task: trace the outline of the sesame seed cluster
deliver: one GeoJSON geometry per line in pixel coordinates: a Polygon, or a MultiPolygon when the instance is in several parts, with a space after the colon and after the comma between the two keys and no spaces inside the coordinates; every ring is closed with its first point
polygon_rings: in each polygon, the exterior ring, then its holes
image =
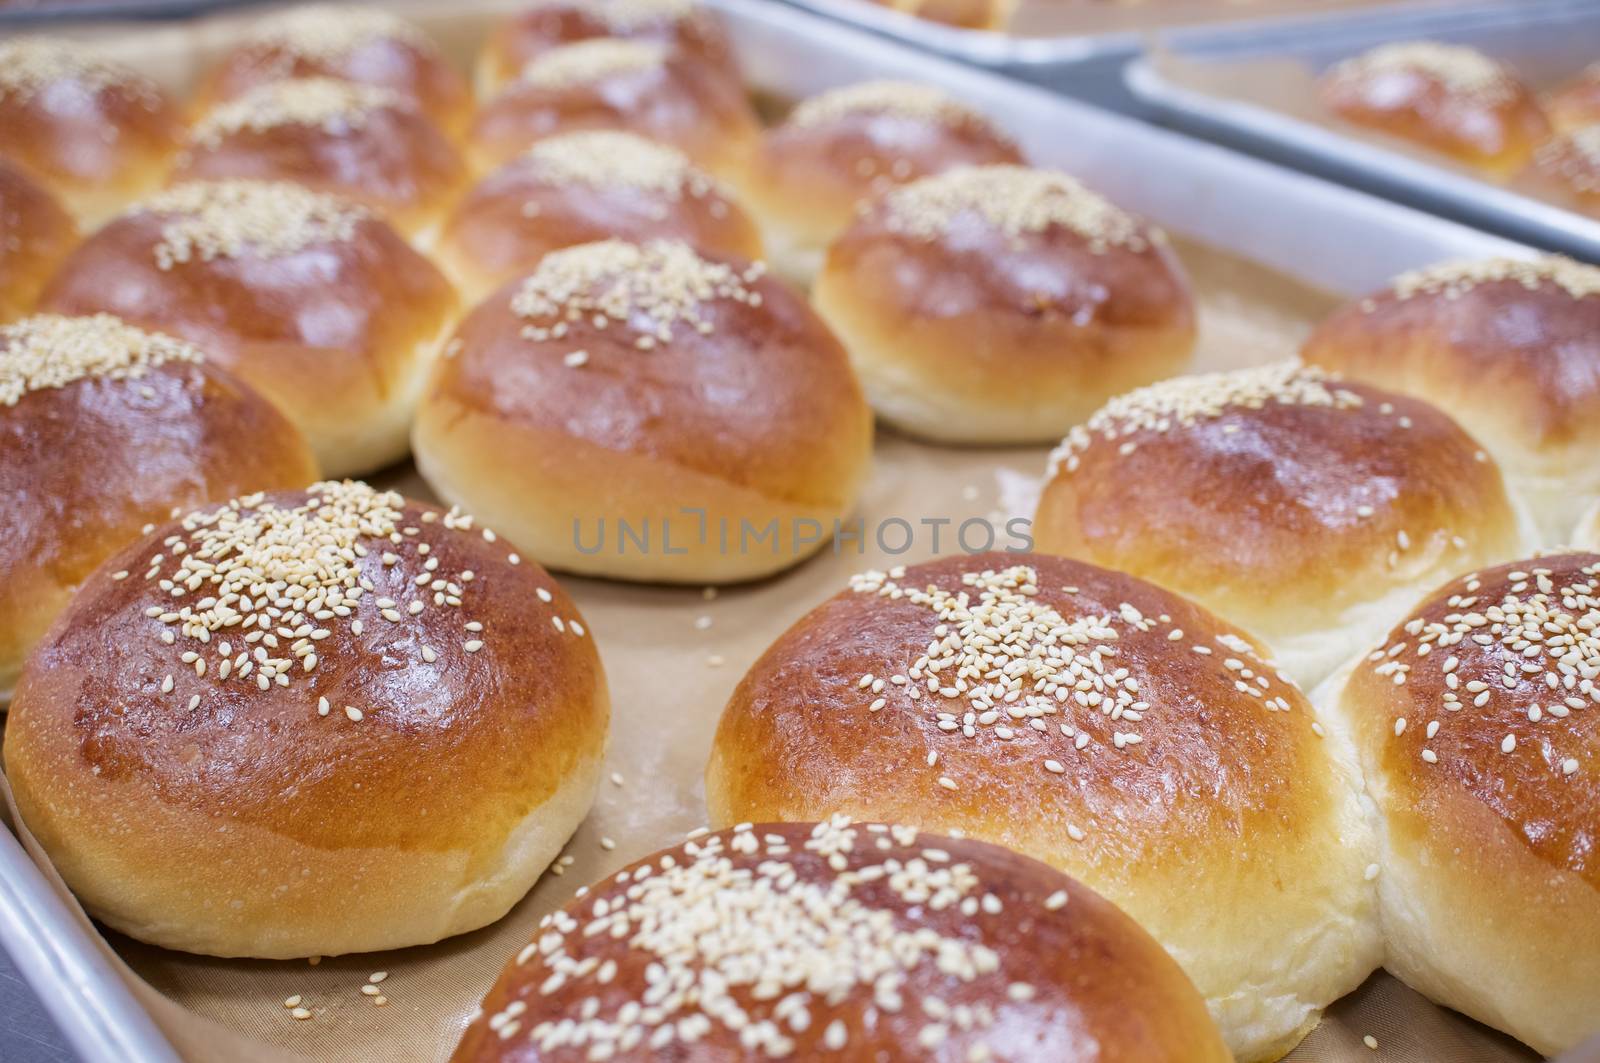
{"type": "Polygon", "coordinates": [[[1600,124],[1593,124],[1552,139],[1539,147],[1536,152],[1536,160],[1540,165],[1562,177],[1577,191],[1591,195],[1600,194],[1600,124]]]}
{"type": "Polygon", "coordinates": [[[608,130],[593,130],[562,135],[538,141],[524,153],[534,176],[553,185],[578,185],[596,188],[626,187],[657,194],[675,202],[686,196],[699,199],[723,192],[718,182],[694,167],[684,152],[630,133],[608,130]]]}
{"type": "Polygon", "coordinates": [[[1435,80],[1450,92],[1486,105],[1493,105],[1509,101],[1514,96],[1514,82],[1504,66],[1475,49],[1429,41],[1413,41],[1386,44],[1338,64],[1331,74],[1336,80],[1358,79],[1394,72],[1415,71],[1435,80]]]}
{"type": "Polygon", "coordinates": [[[357,224],[371,215],[362,206],[288,182],[241,180],[189,182],[163,191],[135,206],[130,212],[163,215],[161,238],[153,250],[159,268],[166,271],[181,263],[237,258],[247,253],[268,259],[286,256],[314,245],[348,242],[354,237],[357,224]]]}
{"type": "Polygon", "coordinates": [[[29,392],[59,388],[85,378],[135,379],[168,362],[201,363],[204,359],[201,351],[175,338],[137,328],[112,315],[72,316],[40,314],[0,327],[0,406],[14,406],[29,392]]]}
{"type": "MultiPolygon", "coordinates": [[[[1007,912],[999,896],[987,890],[977,869],[904,826],[858,825],[838,816],[809,830],[761,833],[747,823],[715,836],[700,832],[681,848],[620,873],[592,891],[583,890],[572,908],[543,917],[535,940],[516,957],[518,966],[533,966],[532,990],[545,999],[572,988],[560,1017],[533,1022],[528,1015],[532,994],[508,1002],[486,1024],[500,1040],[527,1037],[543,1052],[576,1048],[594,1060],[645,1047],[658,1052],[703,1041],[720,1029],[737,1037],[741,1050],[761,1058],[790,1058],[797,1050],[797,1036],[826,1021],[820,1039],[824,1049],[848,1055],[852,1037],[864,1032],[829,1012],[867,999],[865,1023],[874,1023],[873,1012],[920,1018],[917,1044],[932,1052],[951,1038],[993,1028],[1004,1000],[1032,1000],[1034,986],[1017,980],[995,985],[998,1004],[948,1004],[930,993],[908,1001],[908,984],[936,978],[951,986],[1002,980],[1000,958],[978,931],[950,937],[906,916],[914,909],[958,912],[969,919],[1007,912]],[[617,981],[620,955],[630,978],[643,977],[638,992],[617,981]]],[[[1068,896],[1061,890],[1036,900],[1041,911],[1060,910],[1068,896]]],[[[966,1058],[988,1060],[989,1052],[979,1040],[966,1058]]]]}
{"type": "Polygon", "coordinates": [[[361,128],[380,109],[410,107],[404,98],[390,89],[329,78],[304,78],[264,83],[214,109],[196,124],[191,135],[193,143],[214,148],[223,138],[245,131],[259,133],[290,125],[317,127],[329,134],[338,134],[361,128]]]}
{"type": "MultiPolygon", "coordinates": [[[[1149,618],[1129,602],[1120,603],[1116,614],[1086,614],[1069,619],[1040,597],[1037,570],[1022,564],[1006,569],[963,573],[963,589],[954,593],[932,585],[919,589],[902,585],[905,568],[859,574],[849,581],[852,592],[908,601],[931,611],[939,622],[927,647],[905,670],[885,677],[865,673],[857,682],[869,712],[882,712],[894,697],[902,708],[914,712],[925,697],[939,731],[973,740],[980,730],[1002,741],[1045,740],[1055,732],[1067,743],[1055,742],[1043,752],[1069,747],[1076,753],[1107,748],[1125,752],[1145,741],[1136,726],[1152,707],[1118,644],[1124,632],[1159,633],[1175,644],[1188,637],[1166,614],[1149,618]]],[[[1214,640],[1227,654],[1217,661],[1219,677],[1239,692],[1260,701],[1267,711],[1291,711],[1292,705],[1273,685],[1291,686],[1241,638],[1225,632],[1214,640]]],[[[1213,646],[1191,639],[1191,652],[1206,657],[1217,656],[1213,646]]],[[[1043,758],[1042,767],[1055,775],[1069,771],[1059,759],[1043,758]]],[[[955,781],[941,774],[936,781],[944,789],[957,789],[955,781]]],[[[1069,824],[1069,835],[1081,841],[1082,830],[1069,824]]],[[[1077,595],[1079,588],[1063,586],[1062,593],[1077,595]]],[[[938,753],[933,754],[928,766],[937,768],[938,753]]]]}
{"type": "Polygon", "coordinates": [[[352,6],[341,4],[311,4],[293,8],[258,23],[250,34],[249,44],[257,48],[281,51],[291,62],[295,58],[334,63],[374,43],[390,41],[431,52],[434,48],[430,38],[411,23],[379,7],[352,6]]]}
{"type": "MultiPolygon", "coordinates": [[[[1574,737],[1571,728],[1563,728],[1574,713],[1592,712],[1600,701],[1600,587],[1600,561],[1567,575],[1537,564],[1493,578],[1502,591],[1484,593],[1484,576],[1474,573],[1461,578],[1444,603],[1448,611],[1435,621],[1416,615],[1400,627],[1403,635],[1367,658],[1375,673],[1402,687],[1421,669],[1436,670],[1445,685],[1437,713],[1423,725],[1425,738],[1431,740],[1461,712],[1507,720],[1508,729],[1498,749],[1508,757],[1521,748],[1525,756],[1540,757],[1551,770],[1567,777],[1580,771],[1580,757],[1558,751],[1564,737],[1574,737]]],[[[1440,764],[1438,753],[1425,742],[1417,754],[1426,764],[1440,764]]],[[[1394,722],[1394,737],[1399,740],[1411,724],[1403,715],[1394,722]]]]}
{"type": "MultiPolygon", "coordinates": [[[[619,35],[661,23],[678,22],[694,18],[696,14],[695,0],[592,0],[581,5],[585,16],[598,20],[611,32],[619,35]]],[[[530,8],[570,6],[571,0],[534,0],[531,4],[523,5],[530,8]]]]}
{"type": "Polygon", "coordinates": [[[1140,252],[1164,241],[1164,235],[1119,208],[1072,177],[1059,173],[1008,164],[976,167],[960,167],[895,188],[880,200],[886,210],[885,222],[889,230],[925,242],[945,236],[959,218],[976,217],[1016,243],[1056,227],[1081,235],[1097,255],[1115,247],[1140,252]]]}
{"type": "Polygon", "coordinates": [[[609,78],[654,69],[667,62],[668,52],[666,46],[655,42],[622,39],[596,38],[554,48],[534,58],[525,64],[519,76],[520,83],[540,89],[557,90],[590,84],[609,78]]]}
{"type": "Polygon", "coordinates": [[[877,80],[863,82],[828,91],[811,97],[798,104],[788,117],[788,124],[802,128],[827,123],[860,114],[887,114],[954,127],[969,123],[987,124],[980,113],[954,99],[942,90],[930,85],[892,80],[877,80]]]}
{"type": "Polygon", "coordinates": [[[730,301],[758,307],[763,299],[751,286],[764,275],[764,265],[755,262],[741,269],[703,258],[684,241],[658,240],[643,244],[608,239],[557,251],[545,256],[521,284],[511,303],[514,313],[529,321],[522,334],[538,342],[566,337],[572,325],[587,321],[600,330],[616,324],[636,331],[635,346],[644,351],[672,341],[677,327],[685,327],[705,336],[714,330],[705,308],[713,301],[730,301]]]}
{"type": "MultiPolygon", "coordinates": [[[[155,638],[180,650],[179,660],[199,677],[267,690],[310,678],[319,665],[319,653],[338,625],[355,641],[369,634],[373,652],[431,665],[447,654],[475,655],[486,646],[484,625],[471,617],[469,598],[478,576],[473,570],[445,571],[434,549],[444,532],[472,535],[474,520],[455,509],[442,514],[426,510],[413,525],[406,520],[404,497],[355,481],[315,483],[302,503],[285,506],[262,494],[235,499],[220,507],[189,513],[148,562],[143,578],[159,601],[143,611],[158,624],[155,638]],[[436,648],[414,638],[419,617],[431,608],[461,617],[459,641],[436,648]],[[406,601],[383,596],[362,563],[375,554],[390,582],[404,576],[406,601]]],[[[554,630],[580,638],[585,632],[580,622],[552,616],[554,630]]],[[[341,712],[354,723],[363,720],[371,708],[345,705],[341,712]]],[[[315,706],[319,715],[328,716],[335,708],[324,695],[315,706]]],[[[162,683],[162,693],[171,693],[175,680],[169,673],[162,683]]],[[[549,605],[554,596],[540,587],[539,599],[549,605]]],[[[481,530],[484,542],[496,542],[493,531],[481,530]]],[[[112,575],[117,581],[131,577],[126,571],[112,575]]]]}
{"type": "Polygon", "coordinates": [[[119,88],[129,92],[146,106],[153,107],[159,102],[159,92],[153,82],[132,70],[97,55],[78,42],[42,36],[15,36],[8,39],[0,39],[0,97],[12,96],[24,100],[31,99],[50,86],[58,83],[71,82],[90,92],[119,88]]]}
{"type": "MultiPolygon", "coordinates": [[[[1337,377],[1317,368],[1288,361],[1254,368],[1177,377],[1115,397],[1082,425],[1074,426],[1050,459],[1050,477],[1079,468],[1081,454],[1097,440],[1110,442],[1147,432],[1165,433],[1176,427],[1187,427],[1222,416],[1232,410],[1265,408],[1269,405],[1309,406],[1348,411],[1363,406],[1361,395],[1337,385],[1337,377]]],[[[1138,444],[1130,439],[1121,445],[1122,454],[1131,454],[1138,444]]]]}
{"type": "Polygon", "coordinates": [[[1391,282],[1391,290],[1397,299],[1404,300],[1423,295],[1441,295],[1448,299],[1459,299],[1481,285],[1513,281],[1532,292],[1550,284],[1577,300],[1600,294],[1600,268],[1557,255],[1546,255],[1533,259],[1496,258],[1450,261],[1401,274],[1391,282]]]}

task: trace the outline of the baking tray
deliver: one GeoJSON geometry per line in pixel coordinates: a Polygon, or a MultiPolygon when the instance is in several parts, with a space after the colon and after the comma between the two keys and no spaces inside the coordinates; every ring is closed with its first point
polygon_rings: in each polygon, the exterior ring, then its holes
{"type": "MultiPolygon", "coordinates": [[[[613,740],[606,770],[625,772],[625,787],[607,785],[567,850],[576,860],[564,876],[549,875],[499,924],[437,945],[374,956],[331,958],[318,965],[191,958],[96,932],[24,835],[0,831],[0,940],[87,1063],[328,1059],[437,1060],[482,991],[540,914],[566,901],[576,888],[682,836],[705,816],[699,777],[719,709],[745,668],[783,628],[861,569],[890,563],[871,546],[861,552],[825,553],[780,578],[725,590],[711,601],[695,590],[641,587],[562,577],[595,631],[614,694],[613,740]],[[368,970],[389,969],[387,1009],[372,1009],[356,991],[368,970]],[[305,993],[319,1014],[296,1024],[278,1003],[291,993],[305,993]],[[600,846],[603,835],[618,839],[614,852],[600,846]]],[[[1012,129],[1036,161],[1070,170],[1173,231],[1197,279],[1204,353],[1211,365],[1288,357],[1299,338],[1336,300],[1372,289],[1396,272],[1447,257],[1529,253],[1519,245],[1117,116],[762,0],[712,0],[725,16],[754,89],[790,100],[864,78],[899,77],[939,83],[1012,129]]],[[[1047,448],[952,450],[918,444],[884,433],[860,511],[866,516],[966,518],[1020,512],[1045,465],[1047,448]]],[[[1371,1060],[1359,1037],[1369,1030],[1407,1059],[1508,1061],[1534,1058],[1498,1035],[1435,1007],[1381,974],[1344,1001],[1292,1059],[1371,1060]]],[[[84,29],[180,89],[241,29],[238,18],[221,18],[186,27],[84,29]]],[[[396,4],[456,55],[467,56],[488,19],[517,7],[517,0],[396,4]]],[[[402,467],[374,480],[428,498],[412,470],[402,467]]]]}
{"type": "Polygon", "coordinates": [[[1313,79],[1335,62],[1385,42],[1430,39],[1472,46],[1511,63],[1538,90],[1550,89],[1600,57],[1600,4],[1590,0],[1513,0],[1482,7],[1300,21],[1254,35],[1220,31],[1177,32],[1163,36],[1156,50],[1125,68],[1129,89],[1173,125],[1303,168],[1530,243],[1600,263],[1600,221],[1530,183],[1498,184],[1427,149],[1340,122],[1319,106],[1313,79]]]}

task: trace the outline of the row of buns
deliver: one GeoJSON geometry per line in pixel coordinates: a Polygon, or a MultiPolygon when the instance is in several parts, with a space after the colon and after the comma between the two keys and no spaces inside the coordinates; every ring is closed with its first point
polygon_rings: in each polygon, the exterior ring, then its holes
{"type": "MultiPolygon", "coordinates": [[[[24,533],[0,551],[11,587],[0,664],[31,652],[7,724],[6,769],[24,820],[94,915],[139,939],[209,954],[284,957],[401,947],[484,926],[522,897],[590,807],[605,746],[610,698],[587,622],[542,567],[667,583],[746,579],[799,561],[794,542],[753,560],[717,547],[596,560],[573,542],[574,519],[733,521],[826,523],[850,511],[871,447],[871,417],[937,442],[1061,442],[1035,520],[1040,555],[963,558],[859,577],[758,660],[729,703],[707,768],[707,805],[720,831],[628,868],[550,918],[492,991],[458,1058],[646,1058],[676,1042],[690,1055],[884,1052],[888,1058],[1079,1058],[1095,1044],[1130,1058],[1278,1058],[1380,961],[1439,1000],[1551,1051],[1591,1032],[1600,924],[1587,852],[1595,835],[1593,554],[1515,561],[1566,537],[1595,496],[1583,429],[1597,383],[1597,270],[1564,261],[1454,263],[1409,275],[1329,319],[1294,364],[1166,381],[1187,366],[1197,325],[1188,280],[1163,233],[1064,175],[1034,169],[981,115],[920,86],[869,83],[805,103],[730,169],[673,128],[663,69],[687,64],[713,101],[732,101],[731,51],[707,15],[682,6],[616,0],[596,6],[539,5],[492,36],[478,74],[491,87],[560,39],[600,38],[476,112],[415,59],[398,112],[450,143],[490,111],[561,112],[532,98],[594,74],[623,75],[622,101],[577,133],[513,122],[528,143],[430,224],[378,200],[343,200],[292,168],[179,184],[118,215],[71,253],[71,219],[29,246],[47,312],[0,329],[0,435],[24,533]],[[448,510],[316,474],[374,470],[409,449],[448,510]],[[788,277],[816,276],[811,303],[756,262],[765,242],[788,277]],[[1312,702],[1302,691],[1354,659],[1312,702]]],[[[427,57],[427,41],[371,12],[340,22],[326,10],[252,44],[296,90],[226,60],[206,84],[219,101],[262,92],[313,111],[370,75],[338,46],[427,57]]],[[[311,123],[324,160],[365,136],[342,105],[311,123]]],[[[284,128],[258,111],[224,124],[250,137],[284,128]]],[[[692,134],[729,145],[713,106],[692,134]]]]}

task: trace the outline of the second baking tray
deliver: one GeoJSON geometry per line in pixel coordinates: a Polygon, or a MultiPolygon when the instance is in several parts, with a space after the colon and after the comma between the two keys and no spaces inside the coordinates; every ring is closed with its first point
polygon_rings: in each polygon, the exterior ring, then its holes
{"type": "Polygon", "coordinates": [[[1368,190],[1524,241],[1600,263],[1600,220],[1524,186],[1497,184],[1437,154],[1338,122],[1322,108],[1314,93],[1315,78],[1332,64],[1383,43],[1428,39],[1470,46],[1510,63],[1538,89],[1552,88],[1600,57],[1600,4],[1590,0],[1511,0],[1482,7],[1300,21],[1253,34],[1218,31],[1195,31],[1166,34],[1157,50],[1127,66],[1127,86],[1172,125],[1244,148],[1274,160],[1354,183],[1368,190]]]}
{"type": "MultiPolygon", "coordinates": [[[[654,849],[676,841],[705,817],[699,777],[719,710],[742,672],[782,629],[858,570],[892,563],[870,546],[861,553],[824,554],[779,578],[725,590],[712,602],[695,590],[628,586],[562,576],[596,634],[614,695],[613,737],[606,772],[620,771],[627,785],[608,785],[567,851],[576,860],[563,876],[547,875],[507,917],[491,927],[428,947],[307,964],[217,960],[168,952],[93,930],[48,867],[28,860],[16,835],[0,831],[0,938],[87,1063],[322,1059],[430,1063],[441,1058],[506,956],[529,938],[534,921],[585,884],[654,849]],[[357,991],[370,970],[389,970],[389,1007],[375,1010],[357,991]],[[280,1005],[289,994],[305,994],[318,1016],[297,1024],[280,1005]]],[[[1287,358],[1308,326],[1338,299],[1373,289],[1398,271],[1447,257],[1526,253],[1526,249],[1447,222],[1080,105],[987,73],[933,58],[793,9],[758,0],[713,0],[727,20],[749,80],[764,95],[793,100],[836,85],[885,76],[937,83],[1013,130],[1036,161],[1071,171],[1174,232],[1199,289],[1204,356],[1214,365],[1287,358]]],[[[965,518],[1012,512],[1046,465],[1046,448],[962,450],[926,446],[884,433],[860,511],[866,519],[965,518]]],[[[1369,1031],[1409,1059],[1508,1061],[1532,1058],[1514,1044],[1428,1003],[1387,977],[1377,976],[1339,1006],[1294,1058],[1341,1062],[1371,1058],[1359,1039],[1369,1031]]],[[[231,17],[192,26],[94,30],[142,68],[180,89],[240,33],[242,23],[231,17]]],[[[486,27],[519,0],[397,3],[464,64],[486,27]]],[[[415,473],[401,467],[379,481],[428,498],[415,473]]]]}

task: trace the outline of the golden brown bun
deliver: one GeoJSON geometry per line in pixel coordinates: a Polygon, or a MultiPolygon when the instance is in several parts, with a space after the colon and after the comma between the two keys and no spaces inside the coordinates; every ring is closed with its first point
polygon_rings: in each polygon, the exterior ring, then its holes
{"type": "Polygon", "coordinates": [[[828,329],[790,289],[742,261],[704,258],[682,244],[607,241],[554,252],[526,281],[508,284],[465,319],[433,372],[419,407],[412,441],[418,467],[440,496],[473,509],[546,565],[592,575],[645,581],[712,583],[756,578],[791,566],[814,551],[854,504],[871,447],[871,418],[845,354],[828,329]],[[622,525],[649,535],[648,547],[623,537],[622,525]],[[679,293],[696,290],[705,296],[680,302],[679,293]]]}
{"type": "Polygon", "coordinates": [[[291,181],[321,192],[342,196],[377,210],[403,232],[416,235],[437,222],[467,182],[468,172],[457,150],[421,111],[392,90],[326,78],[266,82],[219,106],[196,125],[177,163],[175,177],[181,181],[231,179],[291,181]]]}
{"type": "Polygon", "coordinates": [[[471,304],[478,302],[504,283],[533,269],[546,252],[612,237],[639,243],[658,238],[682,240],[705,252],[754,260],[762,257],[761,233],[723,185],[696,169],[678,150],[621,131],[595,130],[561,135],[543,140],[478,183],[455,207],[440,233],[433,252],[471,304]]]}
{"type": "Polygon", "coordinates": [[[744,677],[723,714],[706,773],[707,802],[713,822],[806,820],[827,811],[964,834],[1007,846],[1058,867],[1127,911],[1160,941],[1194,980],[1233,1051],[1245,1061],[1278,1058],[1315,1025],[1321,1008],[1358,984],[1380,960],[1372,887],[1363,879],[1373,848],[1358,802],[1359,777],[1346,747],[1319,735],[1309,704],[1241,633],[1185,599],[1127,575],[1046,555],[992,553],[862,575],[783,634],[744,677]],[[941,642],[937,670],[923,658],[941,642]],[[1010,655],[1003,666],[994,648],[1003,644],[1010,655]]]}
{"type": "Polygon", "coordinates": [[[0,41],[0,154],[24,169],[63,201],[85,227],[92,227],[165,180],[182,132],[182,119],[177,107],[155,83],[133,71],[101,59],[84,43],[45,37],[16,37],[0,41]]]}
{"type": "Polygon", "coordinates": [[[1023,162],[1018,146],[984,117],[935,87],[912,82],[872,81],[829,91],[804,102],[781,124],[767,131],[753,158],[744,186],[747,200],[774,235],[774,244],[801,260],[784,270],[808,281],[819,266],[822,248],[850,225],[860,202],[893,186],[959,166],[1023,162]]]}
{"type": "Polygon", "coordinates": [[[1527,503],[1547,545],[1565,541],[1580,513],[1600,494],[1600,464],[1592,460],[1600,439],[1600,270],[1553,256],[1531,262],[1496,260],[1454,262],[1400,276],[1388,289],[1342,307],[1316,330],[1301,350],[1306,362],[1429,400],[1451,413],[1496,458],[1513,490],[1527,503]]]}
{"type": "Polygon", "coordinates": [[[23,819],[89,912],[119,931],[164,947],[216,955],[282,958],[395,948],[428,942],[486,925],[520,899],[585,814],[594,793],[609,709],[600,661],[575,608],[546,573],[452,515],[348,482],[253,498],[159,528],[97,570],[31,657],[5,727],[5,767],[23,819]],[[213,534],[212,556],[232,559],[225,587],[197,572],[191,592],[174,597],[161,586],[186,558],[203,557],[213,534]],[[350,614],[300,612],[285,579],[316,579],[350,614]],[[232,606],[248,623],[213,625],[225,609],[206,600],[237,585],[245,589],[232,606]],[[265,622],[274,640],[246,641],[271,600],[280,614],[265,622]],[[359,579],[373,588],[353,602],[343,593],[359,579]],[[415,580],[434,562],[439,590],[415,580]],[[278,679],[262,680],[272,661],[285,662],[278,679]],[[192,617],[164,622],[162,609],[192,617]],[[290,516],[309,505],[317,519],[290,516]],[[192,547],[177,555],[169,536],[192,547]]]}
{"type": "Polygon", "coordinates": [[[441,273],[382,221],[348,204],[289,185],[228,182],[175,188],[112,222],[70,255],[42,298],[41,305],[67,314],[104,310],[192,341],[270,398],[306,433],[326,475],[347,475],[381,468],[406,454],[410,420],[424,374],[456,311],[456,295],[441,273]],[[193,244],[175,248],[166,231],[194,224],[193,244]]]}
{"type": "Polygon", "coordinates": [[[78,233],[72,218],[45,189],[18,168],[0,160],[0,324],[19,318],[31,310],[35,300],[59,262],[77,241],[78,233]]]}
{"type": "Polygon", "coordinates": [[[1540,146],[1534,156],[1534,168],[1543,178],[1570,195],[1590,211],[1600,210],[1600,119],[1586,126],[1578,126],[1551,138],[1540,146]]]}
{"type": "Polygon", "coordinates": [[[597,38],[633,39],[666,44],[696,63],[717,70],[736,82],[739,78],[738,62],[722,22],[716,14],[691,0],[535,0],[524,12],[499,24],[487,37],[477,63],[477,89],[485,98],[515,78],[530,60],[559,46],[597,38]]]}
{"type": "Polygon", "coordinates": [[[1193,987],[1155,942],[1114,906],[1063,874],[997,846],[839,818],[827,823],[765,823],[700,837],[647,858],[598,884],[555,916],[546,916],[533,943],[507,965],[451,1059],[457,1063],[616,1060],[848,1059],[881,1061],[1004,1059],[1013,1063],[1202,1063],[1231,1060],[1193,987]]]}
{"type": "Polygon", "coordinates": [[[0,543],[0,700],[12,690],[26,654],[95,565],[136,538],[146,523],[167,519],[172,511],[254,490],[300,487],[317,477],[315,461],[303,438],[271,404],[187,345],[143,334],[109,318],[67,322],[36,316],[0,330],[0,497],[6,499],[6,531],[0,543]],[[131,375],[119,375],[130,357],[153,346],[156,355],[131,375]]]}
{"type": "Polygon", "coordinates": [[[741,87],[715,68],[649,41],[598,39],[567,45],[539,55],[512,81],[481,106],[468,137],[471,153],[480,170],[504,163],[541,138],[582,129],[620,129],[679,147],[702,167],[719,176],[737,179],[760,132],[759,122],[741,87]]]}
{"type": "Polygon", "coordinates": [[[987,30],[999,30],[1005,27],[1016,5],[1014,0],[873,0],[883,5],[928,21],[964,29],[987,30]]]}
{"type": "Polygon", "coordinates": [[[1424,41],[1384,45],[1333,67],[1319,85],[1322,102],[1343,120],[1426,146],[1464,163],[1507,177],[1524,166],[1536,146],[1550,133],[1550,125],[1536,97],[1511,68],[1472,49],[1424,41]]]}
{"type": "Polygon", "coordinates": [[[1571,80],[1545,99],[1544,110],[1552,125],[1559,131],[1569,131],[1600,122],[1600,61],[1587,67],[1571,80]]]}
{"type": "Polygon", "coordinates": [[[1070,435],[1055,456],[1032,529],[1037,550],[1085,560],[1160,583],[1235,621],[1267,643],[1280,666],[1307,690],[1386,632],[1420,597],[1450,575],[1536,549],[1536,533],[1520,523],[1497,466],[1453,420],[1425,402],[1290,363],[1175,379],[1115,399],[1070,435]]]}
{"type": "Polygon", "coordinates": [[[337,4],[309,4],[265,16],[252,27],[249,38],[226,53],[207,75],[196,95],[202,113],[263,83],[293,78],[328,77],[390,89],[413,103],[444,130],[461,131],[473,110],[472,92],[465,78],[446,60],[427,37],[399,16],[379,8],[337,4]]]}
{"type": "Polygon", "coordinates": [[[1600,554],[1558,554],[1503,566],[1453,580],[1427,599],[1333,690],[1329,708],[1354,735],[1377,819],[1383,866],[1378,885],[1390,970],[1433,999],[1516,1036],[1544,1054],[1557,1055],[1600,1031],[1600,708],[1592,679],[1600,665],[1600,554]]]}
{"type": "Polygon", "coordinates": [[[877,199],[830,248],[812,294],[814,303],[847,346],[879,417],[910,433],[942,442],[1027,443],[1056,440],[1111,396],[1178,372],[1190,358],[1195,336],[1195,312],[1187,276],[1160,231],[1123,212],[1066,175],[1011,166],[960,168],[894,189],[877,199]]]}

